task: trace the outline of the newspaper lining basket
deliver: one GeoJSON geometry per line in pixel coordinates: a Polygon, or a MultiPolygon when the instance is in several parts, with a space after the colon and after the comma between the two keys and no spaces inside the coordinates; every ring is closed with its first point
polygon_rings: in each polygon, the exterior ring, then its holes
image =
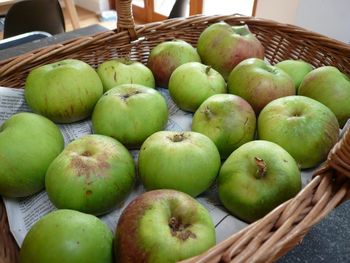
{"type": "MultiPolygon", "coordinates": [[[[25,79],[29,71],[35,67],[66,58],[74,58],[82,60],[95,67],[105,60],[117,57],[126,57],[146,63],[150,50],[160,42],[177,38],[185,40],[195,46],[200,33],[209,25],[220,21],[224,21],[232,25],[247,24],[251,30],[264,45],[266,58],[273,64],[285,59],[302,59],[317,67],[328,65],[336,66],[343,72],[350,75],[350,46],[343,43],[292,25],[278,23],[274,21],[236,15],[218,16],[196,16],[174,19],[138,26],[134,24],[131,8],[131,0],[117,0],[118,20],[118,26],[116,30],[99,33],[92,36],[78,38],[32,51],[0,62],[0,86],[19,88],[24,86],[25,79]]],[[[327,160],[315,174],[313,180],[294,198],[284,203],[260,220],[243,229],[201,255],[183,262],[273,262],[291,249],[299,242],[312,226],[318,222],[340,203],[349,197],[350,189],[350,133],[348,129],[343,137],[331,151],[327,160]]],[[[5,209],[0,200],[0,263],[18,262],[18,248],[10,232],[5,209]]]]}

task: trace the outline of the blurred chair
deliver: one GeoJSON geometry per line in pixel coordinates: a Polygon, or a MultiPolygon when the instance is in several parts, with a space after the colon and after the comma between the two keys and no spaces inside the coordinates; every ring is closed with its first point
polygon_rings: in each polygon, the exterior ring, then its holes
{"type": "Polygon", "coordinates": [[[4,38],[8,38],[25,33],[35,31],[41,31],[46,32],[53,35],[54,34],[65,32],[65,23],[61,6],[57,0],[26,0],[15,3],[11,6],[7,13],[5,17],[4,30],[4,38]]]}
{"type": "Polygon", "coordinates": [[[168,18],[170,19],[171,18],[184,17],[188,14],[186,14],[187,7],[189,3],[189,0],[176,0],[172,9],[170,13],[168,18]]]}

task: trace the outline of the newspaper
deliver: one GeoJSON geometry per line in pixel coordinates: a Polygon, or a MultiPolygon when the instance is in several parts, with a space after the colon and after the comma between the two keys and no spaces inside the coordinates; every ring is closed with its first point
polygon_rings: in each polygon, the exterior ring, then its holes
{"type": "MultiPolygon", "coordinates": [[[[8,198],[3,198],[5,205],[9,221],[10,229],[20,247],[26,234],[34,223],[46,214],[56,209],[50,201],[46,192],[44,191],[30,197],[20,199],[8,198]]],[[[216,183],[207,191],[196,199],[208,209],[215,225],[217,242],[218,243],[222,241],[234,233],[245,227],[247,224],[230,215],[219,202],[216,189],[216,183]]],[[[25,111],[30,111],[24,100],[23,89],[12,89],[0,87],[0,124],[12,115],[18,112],[25,111]]],[[[192,114],[180,110],[170,98],[168,90],[164,89],[158,89],[167,101],[169,112],[169,119],[165,130],[182,131],[186,131],[191,130],[192,114]]],[[[58,125],[62,132],[66,144],[86,134],[92,134],[91,120],[63,125],[58,125]]],[[[110,228],[114,232],[120,216],[124,208],[137,196],[145,191],[143,187],[140,183],[136,183],[133,190],[122,204],[113,211],[106,215],[100,217],[110,228]]],[[[304,187],[311,179],[312,171],[302,171],[302,181],[304,187]]],[[[137,149],[130,151],[136,162],[138,153],[137,149]]]]}

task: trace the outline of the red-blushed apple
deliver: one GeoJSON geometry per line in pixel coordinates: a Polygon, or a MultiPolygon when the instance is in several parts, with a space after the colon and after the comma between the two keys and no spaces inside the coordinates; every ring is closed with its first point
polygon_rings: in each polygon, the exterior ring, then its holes
{"type": "Polygon", "coordinates": [[[248,58],[254,57],[262,59],[264,58],[264,47],[260,42],[250,31],[247,25],[243,25],[231,26],[224,22],[220,22],[211,25],[202,32],[198,40],[197,49],[203,63],[211,66],[221,74],[226,79],[227,79],[232,69],[240,62],[248,58]]]}
{"type": "Polygon", "coordinates": [[[294,82],[295,88],[297,92],[299,90],[298,89],[303,79],[309,72],[313,70],[313,69],[312,65],[302,60],[293,60],[289,59],[291,60],[285,60],[278,63],[275,66],[283,70],[291,77],[294,82]]]}
{"type": "Polygon", "coordinates": [[[144,193],[132,201],[123,212],[119,220],[116,231],[115,247],[116,257],[120,263],[134,262],[132,263],[151,262],[172,263],[195,256],[204,252],[215,244],[215,229],[210,215],[206,209],[198,202],[193,198],[185,193],[173,190],[156,190],[144,193]]]}
{"type": "Polygon", "coordinates": [[[218,149],[222,158],[226,158],[236,149],[243,144],[254,139],[256,124],[256,117],[254,111],[247,101],[238,96],[230,94],[218,94],[212,96],[203,102],[193,116],[192,125],[192,131],[199,132],[209,137],[214,142],[218,149]]]}
{"type": "Polygon", "coordinates": [[[62,123],[70,123],[84,119],[90,116],[96,103],[103,93],[103,88],[101,80],[95,70],[89,65],[82,61],[74,59],[68,59],[38,67],[32,70],[27,77],[25,84],[25,100],[34,112],[45,116],[55,122],[62,123]]]}
{"type": "Polygon", "coordinates": [[[184,192],[194,197],[205,191],[211,186],[218,174],[221,164],[220,155],[214,143],[206,136],[196,132],[183,132],[161,131],[151,135],[142,145],[138,157],[138,173],[143,184],[147,190],[160,189],[173,189],[184,192]]]}
{"type": "Polygon", "coordinates": [[[223,164],[218,179],[218,187],[219,197],[224,206],[235,216],[245,221],[250,222],[260,219],[280,204],[296,195],[301,190],[301,174],[296,162],[288,152],[278,145],[268,141],[257,140],[246,143],[233,152],[223,164]]]}
{"type": "Polygon", "coordinates": [[[97,69],[97,72],[102,82],[104,88],[104,92],[112,88],[122,84],[139,84],[151,88],[155,88],[155,81],[151,70],[140,62],[134,61],[124,58],[115,59],[106,61],[99,65],[97,69]]]}
{"type": "Polygon", "coordinates": [[[63,209],[54,211],[44,216],[31,227],[24,240],[20,252],[20,263],[83,263],[113,263],[113,234],[106,224],[97,217],[72,210],[63,209]]]}
{"type": "Polygon", "coordinates": [[[215,94],[226,93],[226,83],[222,76],[215,70],[210,67],[198,62],[190,62],[182,65],[175,69],[170,78],[169,83],[169,92],[173,100],[180,109],[192,112],[196,111],[203,101],[215,94]]]}
{"type": "Polygon", "coordinates": [[[162,42],[152,49],[148,59],[147,65],[151,70],[155,78],[156,85],[160,87],[167,88],[168,86],[169,79],[173,71],[179,66],[185,63],[190,62],[201,62],[200,58],[195,48],[188,43],[182,40],[174,40],[170,41],[162,42]]]}
{"type": "Polygon", "coordinates": [[[310,168],[315,166],[325,160],[330,150],[338,140],[339,132],[339,124],[333,112],[327,107],[321,103],[308,97],[300,96],[289,96],[283,98],[277,99],[269,103],[261,112],[258,118],[258,137],[263,140],[267,140],[278,144],[290,153],[302,168],[310,168]]]}
{"type": "Polygon", "coordinates": [[[57,208],[64,209],[72,209],[96,215],[100,215],[109,211],[123,201],[132,188],[135,176],[135,167],[133,159],[128,150],[120,143],[113,138],[102,135],[86,135],[69,143],[63,151],[50,165],[47,171],[45,179],[46,190],[51,201],[57,208]]]}
{"type": "Polygon", "coordinates": [[[346,122],[350,117],[350,79],[336,68],[331,66],[326,66],[315,69],[305,76],[303,81],[300,86],[298,94],[312,98],[324,104],[331,109],[336,116],[341,127],[343,127],[346,122]]]}
{"type": "Polygon", "coordinates": [[[58,127],[50,120],[42,116],[32,113],[26,113],[22,112],[12,116],[3,123],[0,127],[0,195],[8,197],[23,197],[31,195],[38,192],[44,188],[45,173],[50,164],[60,153],[64,147],[64,139],[58,127]]]}
{"type": "Polygon", "coordinates": [[[232,71],[229,76],[228,83],[228,89],[229,93],[237,95],[245,99],[253,108],[256,114],[258,115],[265,105],[278,98],[291,95],[295,95],[296,92],[293,81],[289,75],[280,69],[270,65],[266,62],[260,59],[254,58],[250,58],[239,63],[232,71]]]}
{"type": "Polygon", "coordinates": [[[96,105],[92,117],[93,128],[95,133],[109,136],[116,139],[128,147],[139,147],[147,137],[154,133],[163,129],[167,122],[168,114],[167,104],[163,96],[156,90],[136,84],[123,84],[108,91],[103,95],[96,105]]]}

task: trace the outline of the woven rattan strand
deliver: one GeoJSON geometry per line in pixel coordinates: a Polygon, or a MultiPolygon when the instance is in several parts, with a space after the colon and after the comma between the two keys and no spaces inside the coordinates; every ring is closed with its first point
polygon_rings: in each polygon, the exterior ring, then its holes
{"type": "MultiPolygon", "coordinates": [[[[293,25],[283,24],[268,20],[235,15],[219,16],[196,16],[168,20],[139,26],[135,26],[131,9],[131,0],[118,0],[116,5],[118,10],[118,28],[113,31],[109,31],[86,37],[82,37],[62,43],[43,48],[0,62],[0,85],[15,88],[23,87],[26,76],[30,70],[40,65],[67,58],[74,58],[82,60],[95,67],[105,60],[117,57],[126,57],[146,63],[151,49],[160,42],[177,38],[185,40],[195,46],[199,35],[207,26],[215,22],[224,21],[232,25],[247,24],[251,30],[264,45],[266,52],[266,58],[273,64],[286,59],[302,59],[317,67],[328,65],[336,66],[346,74],[350,74],[350,46],[343,43],[293,25]]],[[[299,243],[312,226],[318,222],[340,203],[350,196],[350,134],[348,130],[345,135],[331,151],[327,160],[315,175],[312,181],[294,198],[284,203],[260,220],[250,225],[209,250],[201,255],[182,262],[273,262],[299,243]]],[[[18,254],[18,248],[9,230],[5,209],[1,201],[0,206],[0,263],[7,263],[17,262],[18,254]]]]}

